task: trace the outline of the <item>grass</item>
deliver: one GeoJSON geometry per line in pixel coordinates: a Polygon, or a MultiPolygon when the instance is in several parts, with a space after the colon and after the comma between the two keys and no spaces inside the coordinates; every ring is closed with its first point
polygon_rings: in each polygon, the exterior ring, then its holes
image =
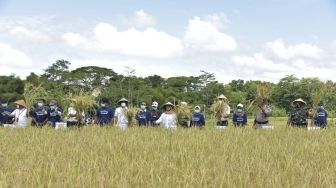
{"type": "Polygon", "coordinates": [[[230,128],[220,132],[209,125],[204,130],[192,129],[179,129],[175,131],[149,128],[131,128],[125,131],[112,127],[88,127],[63,131],[56,131],[50,128],[0,129],[0,187],[336,187],[336,129],[332,127],[326,130],[310,131],[285,127],[286,122],[284,118],[271,119],[276,128],[272,130],[255,130],[250,127],[244,128],[230,128]]]}

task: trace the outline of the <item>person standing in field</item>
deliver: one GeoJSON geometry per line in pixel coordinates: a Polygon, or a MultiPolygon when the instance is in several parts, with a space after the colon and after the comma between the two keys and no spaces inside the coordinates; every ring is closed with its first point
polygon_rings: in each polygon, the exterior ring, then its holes
{"type": "Polygon", "coordinates": [[[293,101],[293,108],[290,113],[289,116],[287,123],[288,127],[290,125],[294,127],[303,128],[307,128],[308,123],[307,120],[310,116],[311,118],[311,113],[305,108],[306,102],[302,99],[301,98],[293,101]]]}
{"type": "Polygon", "coordinates": [[[74,103],[71,103],[69,109],[68,107],[67,122],[67,127],[78,126],[84,125],[85,123],[85,112],[83,112],[79,115],[78,113],[77,115],[77,109],[76,111],[74,103]],[[82,117],[79,117],[80,116],[82,117]]]}
{"type": "Polygon", "coordinates": [[[244,108],[243,104],[238,104],[237,106],[237,110],[233,115],[233,123],[235,127],[244,127],[247,123],[247,116],[245,112],[244,113],[244,108]]]}
{"type": "Polygon", "coordinates": [[[203,114],[201,112],[201,107],[199,106],[195,106],[193,116],[192,114],[191,121],[191,127],[201,127],[205,126],[205,118],[203,114]]]}
{"type": "Polygon", "coordinates": [[[177,128],[177,124],[178,122],[176,114],[173,110],[174,109],[174,105],[171,103],[169,102],[163,105],[164,112],[156,122],[156,124],[158,124],[162,123],[162,127],[168,129],[175,129],[177,128]]]}
{"type": "Polygon", "coordinates": [[[49,104],[48,115],[48,120],[53,127],[57,126],[56,125],[56,123],[58,123],[62,121],[62,117],[63,109],[59,107],[58,108],[57,101],[55,100],[51,100],[49,104]]]}
{"type": "Polygon", "coordinates": [[[0,115],[0,125],[7,124],[12,124],[13,122],[13,117],[11,117],[7,114],[10,114],[15,110],[13,109],[12,108],[8,106],[8,100],[4,98],[1,100],[0,115]]]}
{"type": "Polygon", "coordinates": [[[42,128],[48,121],[48,112],[45,106],[46,100],[44,99],[39,99],[37,104],[37,108],[34,109],[32,113],[32,118],[33,124],[37,126],[38,128],[42,128]]]}
{"type": "Polygon", "coordinates": [[[154,101],[152,104],[152,107],[150,111],[150,124],[152,127],[156,127],[160,125],[156,124],[156,122],[160,117],[162,114],[162,113],[158,108],[158,102],[154,101]]]}
{"type": "Polygon", "coordinates": [[[140,106],[140,111],[137,112],[136,117],[137,122],[139,127],[147,127],[149,124],[151,115],[149,111],[148,111],[146,107],[146,103],[144,102],[142,102],[140,106]]]}
{"type": "Polygon", "coordinates": [[[219,104],[223,104],[223,113],[218,117],[217,118],[217,124],[216,122],[217,127],[221,127],[226,126],[224,127],[228,126],[229,116],[231,112],[231,109],[229,105],[228,106],[228,101],[227,96],[226,98],[223,94],[217,97],[217,99],[219,104]]]}
{"type": "Polygon", "coordinates": [[[101,126],[108,125],[112,125],[113,123],[114,113],[113,109],[109,106],[109,100],[106,98],[102,98],[101,105],[97,110],[96,113],[96,122],[101,126]]]}
{"type": "Polygon", "coordinates": [[[14,122],[14,126],[15,128],[19,128],[28,126],[28,117],[27,106],[24,100],[19,100],[15,102],[17,109],[15,109],[12,113],[6,112],[5,114],[9,116],[9,117],[13,117],[15,118],[14,122]]]}
{"type": "Polygon", "coordinates": [[[323,102],[321,101],[318,106],[316,114],[314,118],[315,125],[321,128],[326,128],[327,124],[327,120],[328,116],[327,112],[324,108],[323,102]]]}
{"type": "Polygon", "coordinates": [[[118,103],[119,107],[115,110],[114,119],[115,119],[114,121],[117,127],[121,128],[122,129],[126,129],[128,126],[128,120],[127,116],[126,111],[128,108],[128,100],[124,98],[118,101],[118,103]]]}
{"type": "Polygon", "coordinates": [[[255,116],[254,122],[254,126],[256,129],[261,128],[263,128],[263,126],[269,126],[269,118],[272,112],[272,110],[270,106],[268,104],[268,100],[266,99],[262,99],[260,103],[258,105],[258,109],[255,116]]]}

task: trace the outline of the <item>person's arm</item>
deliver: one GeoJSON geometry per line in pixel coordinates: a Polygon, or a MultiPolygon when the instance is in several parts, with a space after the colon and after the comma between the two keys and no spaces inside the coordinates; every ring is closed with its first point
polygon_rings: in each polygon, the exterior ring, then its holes
{"type": "Polygon", "coordinates": [[[328,113],[326,111],[325,114],[326,122],[325,122],[327,126],[328,122],[328,113]]]}
{"type": "Polygon", "coordinates": [[[159,124],[162,122],[164,116],[164,112],[163,114],[161,114],[160,118],[154,123],[159,124]]]}
{"type": "Polygon", "coordinates": [[[118,112],[119,114],[118,109],[116,109],[115,112],[114,117],[114,121],[113,126],[116,126],[118,121],[118,112]]]}
{"type": "Polygon", "coordinates": [[[243,122],[246,126],[247,122],[247,116],[245,112],[244,115],[244,122],[243,122]]]}
{"type": "Polygon", "coordinates": [[[201,115],[201,125],[205,126],[205,119],[204,115],[201,115]]]}

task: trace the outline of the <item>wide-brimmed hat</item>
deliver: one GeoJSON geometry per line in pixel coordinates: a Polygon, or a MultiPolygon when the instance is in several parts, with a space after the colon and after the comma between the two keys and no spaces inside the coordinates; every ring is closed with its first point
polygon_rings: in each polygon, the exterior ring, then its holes
{"type": "Polygon", "coordinates": [[[21,99],[22,100],[18,100],[14,102],[14,103],[24,107],[28,107],[26,106],[26,102],[25,101],[21,99]]]}
{"type": "Polygon", "coordinates": [[[306,104],[306,102],[301,98],[295,100],[294,99],[293,104],[297,103],[306,104]]]}
{"type": "Polygon", "coordinates": [[[222,99],[227,100],[227,97],[222,94],[216,98],[218,99],[222,99]]]}
{"type": "Polygon", "coordinates": [[[170,102],[165,103],[162,107],[165,108],[167,106],[172,106],[170,107],[174,108],[174,105],[170,102]]]}
{"type": "Polygon", "coordinates": [[[123,102],[124,102],[128,103],[129,101],[125,98],[123,98],[119,100],[118,103],[119,104],[123,102]]]}

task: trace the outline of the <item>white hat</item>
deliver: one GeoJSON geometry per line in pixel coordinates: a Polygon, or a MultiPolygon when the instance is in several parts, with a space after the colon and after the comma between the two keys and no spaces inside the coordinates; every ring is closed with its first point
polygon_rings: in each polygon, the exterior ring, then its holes
{"type": "Polygon", "coordinates": [[[199,106],[195,106],[194,110],[195,109],[196,110],[197,109],[201,110],[201,107],[199,106]]]}
{"type": "Polygon", "coordinates": [[[158,102],[154,101],[152,104],[152,107],[158,107],[158,102]]]}
{"type": "Polygon", "coordinates": [[[243,108],[244,106],[244,105],[240,103],[240,104],[237,105],[237,107],[239,107],[243,108]]]}

